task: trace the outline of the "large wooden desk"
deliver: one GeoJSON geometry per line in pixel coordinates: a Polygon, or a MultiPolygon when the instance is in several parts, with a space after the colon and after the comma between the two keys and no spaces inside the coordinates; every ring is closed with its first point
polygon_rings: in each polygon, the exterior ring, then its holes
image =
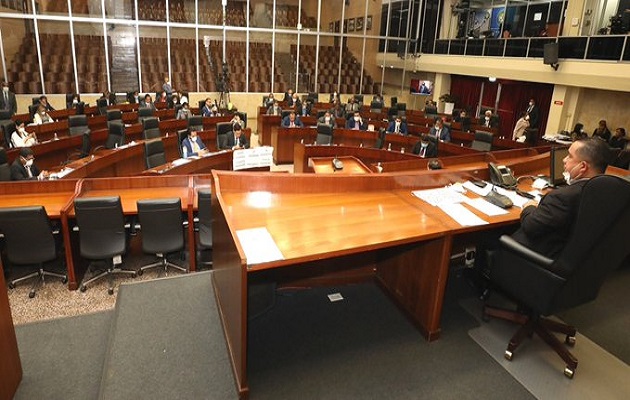
{"type": "MultiPolygon", "coordinates": [[[[412,195],[412,190],[437,187],[470,177],[469,172],[443,170],[403,174],[329,175],[299,174],[241,174],[214,170],[212,183],[214,286],[239,392],[243,396],[247,396],[247,359],[248,283],[265,279],[281,283],[287,279],[310,278],[351,269],[366,269],[373,272],[371,276],[416,324],[427,340],[436,340],[440,334],[440,318],[453,241],[456,236],[517,223],[521,209],[514,208],[506,215],[489,217],[473,209],[470,210],[491,224],[482,226],[462,227],[438,208],[425,203],[412,195]],[[282,253],[283,259],[249,266],[237,234],[239,230],[265,227],[282,253]],[[264,193],[264,208],[256,198],[256,193],[264,193]]],[[[521,169],[538,168],[537,162],[526,161],[521,169]]],[[[479,175],[487,179],[487,167],[479,175]]]]}
{"type": "Polygon", "coordinates": [[[10,307],[2,265],[0,260],[0,359],[0,400],[9,400],[13,399],[22,378],[22,369],[10,307]]]}

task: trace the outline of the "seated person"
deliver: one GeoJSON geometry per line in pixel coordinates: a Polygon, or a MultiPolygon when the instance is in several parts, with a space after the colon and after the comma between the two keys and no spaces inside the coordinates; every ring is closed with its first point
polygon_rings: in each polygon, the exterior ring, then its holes
{"type": "Polygon", "coordinates": [[[443,163],[438,159],[433,159],[435,160],[430,160],[427,164],[427,170],[438,170],[443,169],[443,163]]]}
{"type": "Polygon", "coordinates": [[[243,133],[242,128],[240,124],[233,124],[233,131],[227,133],[227,142],[225,148],[234,150],[241,149],[246,149],[250,146],[249,142],[246,137],[243,133]]]}
{"type": "Polygon", "coordinates": [[[276,102],[274,99],[274,95],[273,93],[269,93],[269,94],[267,97],[267,98],[263,104],[264,107],[268,108],[272,107],[275,102],[276,102]]]}
{"type": "Polygon", "coordinates": [[[49,174],[48,171],[40,171],[38,167],[34,163],[34,157],[32,149],[28,147],[24,147],[20,149],[19,154],[11,165],[10,169],[11,171],[11,180],[42,180],[47,178],[49,174]]]}
{"type": "Polygon", "coordinates": [[[499,122],[497,117],[493,115],[491,110],[486,110],[484,114],[484,117],[479,119],[479,125],[490,128],[498,128],[499,122]]]}
{"type": "Polygon", "coordinates": [[[442,118],[437,117],[435,120],[435,125],[430,130],[429,135],[436,138],[441,141],[446,142],[451,142],[450,130],[448,127],[444,126],[442,118]]]}
{"type": "Polygon", "coordinates": [[[156,108],[156,107],[152,100],[152,98],[150,94],[146,94],[143,101],[142,102],[141,101],[139,106],[142,107],[147,107],[152,108],[155,112],[156,108]]]}
{"type": "Polygon", "coordinates": [[[73,96],[72,97],[67,103],[67,109],[69,109],[76,108],[79,102],[79,95],[75,93],[71,95],[73,96]]]}
{"type": "Polygon", "coordinates": [[[37,144],[37,138],[35,132],[26,132],[25,125],[23,121],[16,120],[16,130],[11,136],[11,141],[14,147],[29,147],[33,145],[37,144]]]}
{"type": "Polygon", "coordinates": [[[285,93],[283,101],[287,103],[287,105],[291,107],[293,104],[293,91],[292,89],[288,89],[285,93]]]}
{"type": "Polygon", "coordinates": [[[607,142],[609,141],[611,137],[611,133],[607,126],[607,124],[605,120],[600,120],[598,126],[593,133],[592,137],[598,137],[606,141],[607,142]]]}
{"type": "Polygon", "coordinates": [[[367,121],[364,121],[359,112],[360,111],[355,111],[353,117],[353,118],[348,119],[346,123],[346,129],[360,130],[364,131],[367,130],[367,121]]]}
{"type": "Polygon", "coordinates": [[[139,92],[137,91],[133,91],[135,92],[129,92],[127,95],[127,102],[131,104],[137,103],[141,103],[141,101],[139,98],[139,92]]]}
{"type": "Polygon", "coordinates": [[[203,107],[202,106],[201,115],[204,117],[211,117],[216,116],[216,107],[212,102],[210,98],[209,97],[205,99],[205,103],[203,107]]]}
{"type": "Polygon", "coordinates": [[[521,116],[517,122],[515,127],[513,131],[512,140],[519,141],[525,141],[525,134],[526,130],[531,126],[529,121],[530,117],[526,112],[522,112],[521,116]]]}
{"type": "Polygon", "coordinates": [[[107,101],[107,105],[115,105],[116,103],[116,96],[114,93],[110,93],[109,90],[105,90],[102,95],[100,99],[106,99],[107,101]]]}
{"type": "Polygon", "coordinates": [[[41,95],[39,99],[40,104],[44,106],[46,112],[53,111],[55,111],[55,109],[49,104],[46,96],[45,95],[41,95]]]}
{"type": "Polygon", "coordinates": [[[232,124],[233,125],[239,124],[242,128],[246,128],[246,124],[245,121],[241,120],[240,115],[241,114],[234,114],[231,120],[230,121],[232,124]]]}
{"type": "Polygon", "coordinates": [[[164,77],[164,82],[162,86],[162,91],[168,95],[172,94],[173,90],[168,77],[164,77]]]}
{"type": "Polygon", "coordinates": [[[277,100],[274,100],[272,104],[267,110],[266,115],[282,115],[282,110],[279,105],[277,100]]]}
{"type": "Polygon", "coordinates": [[[300,99],[299,98],[297,93],[294,93],[292,99],[290,106],[294,109],[297,115],[302,115],[303,111],[302,103],[300,99]]]}
{"type": "Polygon", "coordinates": [[[179,99],[181,104],[185,103],[184,102],[188,103],[188,94],[187,92],[182,90],[180,94],[179,92],[179,99]]]}
{"type": "Polygon", "coordinates": [[[182,152],[184,158],[202,155],[208,152],[207,148],[198,135],[197,131],[191,130],[186,138],[182,142],[182,152]]]}
{"type": "Polygon", "coordinates": [[[300,115],[305,116],[310,116],[312,111],[312,103],[310,99],[307,99],[301,110],[300,115]]]}
{"type": "Polygon", "coordinates": [[[568,135],[571,136],[571,140],[574,141],[582,139],[589,137],[588,136],[584,130],[584,128],[583,124],[579,123],[577,123],[574,127],[573,131],[568,135]]]}
{"type": "Polygon", "coordinates": [[[393,133],[397,134],[406,135],[408,134],[407,124],[404,122],[402,122],[401,116],[397,116],[394,121],[391,121],[387,129],[387,133],[393,133]]]}
{"type": "Polygon", "coordinates": [[[296,114],[294,111],[291,111],[290,114],[285,117],[282,122],[282,127],[291,128],[300,127],[300,128],[304,126],[300,118],[296,114]]]}
{"type": "Polygon", "coordinates": [[[522,226],[512,235],[515,240],[533,250],[550,258],[556,257],[564,247],[570,237],[574,222],[576,221],[583,187],[590,178],[605,173],[610,155],[610,150],[606,142],[595,138],[589,138],[576,141],[569,147],[568,154],[564,159],[564,176],[568,185],[557,188],[543,196],[538,204],[534,201],[527,202],[522,209],[520,220],[522,226]]]}
{"type": "Polygon", "coordinates": [[[50,117],[46,111],[44,105],[40,104],[36,113],[34,114],[33,119],[33,123],[40,125],[44,123],[54,122],[53,121],[51,117],[50,117]]]}
{"type": "Polygon", "coordinates": [[[326,111],[324,115],[318,119],[318,123],[330,125],[334,128],[336,128],[336,121],[334,117],[332,115],[330,111],[326,111]]]}
{"type": "Polygon", "coordinates": [[[331,95],[330,93],[329,102],[332,103],[340,103],[340,98],[337,92],[338,91],[334,91],[331,95]]]}
{"type": "Polygon", "coordinates": [[[614,135],[610,138],[609,144],[612,148],[625,149],[627,142],[628,144],[628,140],[626,137],[626,132],[624,128],[620,127],[615,130],[615,131],[614,135]]]}
{"type": "Polygon", "coordinates": [[[413,154],[419,155],[424,158],[430,158],[437,157],[437,147],[435,143],[431,141],[427,134],[423,134],[420,141],[417,142],[412,150],[413,154]]]}
{"type": "Polygon", "coordinates": [[[467,114],[466,110],[461,110],[459,114],[452,119],[454,120],[452,121],[461,123],[467,116],[467,114]]]}
{"type": "Polygon", "coordinates": [[[158,103],[167,103],[168,99],[167,94],[165,91],[162,91],[156,99],[155,102],[158,103]]]}
{"type": "Polygon", "coordinates": [[[176,119],[187,119],[191,117],[192,117],[192,113],[187,102],[186,102],[184,103],[183,103],[181,108],[179,109],[177,114],[176,119]]]}

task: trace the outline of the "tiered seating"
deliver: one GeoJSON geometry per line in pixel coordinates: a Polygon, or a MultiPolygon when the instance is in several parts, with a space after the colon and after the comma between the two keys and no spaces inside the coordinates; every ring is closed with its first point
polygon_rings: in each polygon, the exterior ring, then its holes
{"type": "Polygon", "coordinates": [[[138,3],[138,18],[141,20],[166,21],[166,2],[162,1],[144,1],[140,0],[138,3]]]}
{"type": "Polygon", "coordinates": [[[194,22],[194,11],[191,19],[187,19],[190,14],[185,13],[184,0],[171,0],[169,3],[169,15],[170,21],[183,23],[190,22],[194,22]]]}
{"type": "Polygon", "coordinates": [[[20,0],[0,0],[0,5],[5,8],[22,12],[25,10],[25,6],[24,1],[20,0]]]}
{"type": "MultiPolygon", "coordinates": [[[[298,16],[299,7],[292,5],[276,5],[276,27],[286,27],[297,28],[298,16]]],[[[302,24],[303,28],[308,28],[317,29],[317,22],[316,18],[307,16],[302,10],[300,21],[302,24]]],[[[273,4],[266,4],[266,12],[269,19],[271,21],[273,17],[273,4]]],[[[250,15],[253,15],[253,7],[250,11],[250,15]]]]}
{"type": "MultiPolygon", "coordinates": [[[[380,85],[374,82],[371,76],[364,70],[359,62],[347,47],[342,51],[341,81],[338,83],[339,59],[339,48],[331,46],[319,46],[319,53],[318,76],[318,86],[315,91],[324,93],[333,91],[337,89],[337,84],[340,83],[339,87],[341,93],[357,93],[361,92],[366,94],[377,93],[380,91],[380,85]],[[363,88],[360,87],[361,79],[361,71],[363,71],[363,88]]],[[[315,46],[300,45],[300,72],[315,75],[315,54],[316,50],[315,46]]],[[[291,45],[291,54],[295,62],[297,54],[297,45],[291,45]]]]}
{"type": "MultiPolygon", "coordinates": [[[[202,24],[219,25],[223,25],[222,16],[222,9],[221,0],[199,0],[199,22],[202,24]]],[[[232,2],[228,2],[226,9],[226,24],[230,26],[246,26],[246,22],[244,8],[247,3],[232,2]]]]}

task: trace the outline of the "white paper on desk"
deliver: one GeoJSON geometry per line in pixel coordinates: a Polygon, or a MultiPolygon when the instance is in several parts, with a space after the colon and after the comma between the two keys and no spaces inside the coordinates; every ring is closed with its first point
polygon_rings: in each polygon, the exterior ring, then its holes
{"type": "Polygon", "coordinates": [[[466,203],[470,205],[476,209],[489,216],[494,216],[508,214],[508,211],[488,202],[484,199],[480,197],[480,198],[471,199],[467,199],[466,203]]]}
{"type": "Polygon", "coordinates": [[[58,178],[62,178],[64,177],[73,171],[73,169],[71,168],[65,168],[61,170],[56,174],[58,178]]]}
{"type": "Polygon", "coordinates": [[[449,187],[440,188],[424,190],[420,190],[412,191],[413,195],[421,199],[434,206],[438,206],[444,204],[449,204],[460,203],[466,200],[466,196],[449,187]]]}
{"type": "Polygon", "coordinates": [[[186,163],[190,162],[190,160],[186,158],[178,158],[180,159],[173,160],[172,163],[173,166],[177,166],[182,165],[186,163]]]}
{"type": "Polygon", "coordinates": [[[524,197],[517,194],[515,191],[509,190],[503,189],[505,188],[496,187],[497,192],[506,196],[510,199],[515,206],[522,208],[525,203],[527,203],[530,199],[524,197]]]}
{"type": "Polygon", "coordinates": [[[442,204],[438,206],[453,219],[461,225],[464,226],[472,226],[488,224],[488,222],[483,220],[467,209],[461,204],[449,204],[442,204]]]}
{"type": "Polygon", "coordinates": [[[466,181],[463,185],[466,189],[480,196],[484,196],[488,195],[492,188],[492,184],[490,184],[486,182],[486,186],[482,188],[476,185],[470,181],[466,181]]]}
{"type": "Polygon", "coordinates": [[[259,227],[261,228],[256,228],[240,230],[236,232],[238,238],[246,257],[248,266],[256,264],[285,259],[266,227],[259,227]]]}

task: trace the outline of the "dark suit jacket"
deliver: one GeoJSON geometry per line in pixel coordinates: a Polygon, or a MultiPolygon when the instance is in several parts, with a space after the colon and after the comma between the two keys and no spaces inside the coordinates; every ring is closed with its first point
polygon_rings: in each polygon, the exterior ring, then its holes
{"type": "MultiPolygon", "coordinates": [[[[436,144],[429,141],[428,145],[425,150],[424,154],[424,158],[432,158],[437,157],[438,153],[436,144]]],[[[414,153],[412,154],[421,155],[422,151],[421,141],[418,141],[415,145],[412,151],[414,153]]]]}
{"type": "MultiPolygon", "coordinates": [[[[538,127],[539,119],[539,107],[535,104],[532,109],[528,114],[530,118],[529,123],[530,121],[530,125],[533,129],[538,127]]],[[[529,109],[529,104],[526,110],[529,109]]]]}
{"type": "MultiPolygon", "coordinates": [[[[405,122],[401,122],[400,126],[399,131],[400,134],[407,135],[408,132],[407,125],[405,122]]],[[[391,121],[393,122],[390,122],[388,127],[387,130],[388,133],[393,133],[395,129],[395,121],[391,121]]]]}
{"type": "MultiPolygon", "coordinates": [[[[290,127],[290,120],[288,115],[284,117],[284,118],[282,121],[282,127],[290,127]]],[[[296,127],[302,127],[304,126],[299,116],[297,115],[296,115],[294,123],[296,127]]]]}
{"type": "MultiPolygon", "coordinates": [[[[336,120],[332,115],[330,119],[329,125],[332,125],[334,129],[335,128],[337,127],[336,120]]],[[[324,115],[318,119],[318,123],[325,124],[326,124],[324,115]]]]}
{"type": "MultiPolygon", "coordinates": [[[[450,142],[451,140],[450,130],[447,126],[443,126],[441,130],[440,135],[438,139],[443,141],[446,142],[450,142]]],[[[437,137],[437,131],[435,127],[432,127],[430,130],[429,135],[435,137],[437,137]]]]}
{"type": "MultiPolygon", "coordinates": [[[[354,118],[351,118],[347,120],[346,124],[346,128],[349,129],[354,129],[357,122],[355,122],[354,118]]],[[[359,129],[363,131],[367,130],[367,122],[363,119],[361,119],[362,124],[360,125],[359,129]]]]}
{"type": "MultiPolygon", "coordinates": [[[[188,136],[182,142],[182,148],[186,148],[187,152],[187,157],[199,155],[197,153],[193,151],[192,144],[188,136]]],[[[200,137],[198,137],[197,143],[202,150],[207,148],[205,144],[202,141],[200,137]]]]}
{"type": "Polygon", "coordinates": [[[570,235],[577,216],[583,188],[588,179],[583,179],[572,184],[555,189],[544,196],[537,207],[531,206],[524,208],[521,213],[521,227],[513,235],[514,239],[535,251],[552,258],[558,255],[565,245],[570,235]]]}
{"type": "Polygon", "coordinates": [[[14,93],[10,91],[8,93],[8,104],[5,104],[4,93],[1,89],[0,92],[0,109],[5,109],[10,110],[14,115],[17,111],[17,106],[16,97],[14,93]]]}
{"type": "Polygon", "coordinates": [[[29,177],[27,171],[25,167],[21,162],[18,156],[14,162],[12,163],[10,168],[11,172],[11,180],[36,180],[40,173],[40,171],[34,163],[31,167],[31,171],[34,177],[29,177]]]}
{"type": "MultiPolygon", "coordinates": [[[[233,149],[231,148],[235,146],[236,141],[235,136],[233,132],[229,132],[226,134],[227,138],[226,148],[229,149],[233,149]]],[[[243,132],[239,138],[239,143],[241,147],[245,148],[249,148],[250,145],[248,140],[244,133],[243,132]]]]}

